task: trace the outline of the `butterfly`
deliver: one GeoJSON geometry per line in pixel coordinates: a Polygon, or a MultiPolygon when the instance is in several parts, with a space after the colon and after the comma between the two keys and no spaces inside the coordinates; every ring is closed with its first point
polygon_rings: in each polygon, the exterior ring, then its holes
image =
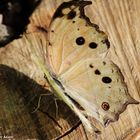
{"type": "Polygon", "coordinates": [[[104,32],[99,29],[98,25],[91,23],[90,19],[86,16],[84,10],[85,6],[92,4],[92,1],[75,1],[63,2],[57,9],[52,18],[47,35],[47,42],[48,40],[47,49],[47,65],[44,64],[41,58],[37,58],[36,61],[38,65],[42,70],[45,74],[48,82],[52,89],[54,93],[70,107],[75,113],[78,116],[86,130],[90,132],[99,132],[99,130],[92,124],[88,118],[88,116],[96,119],[100,123],[104,126],[106,126],[111,122],[117,121],[119,119],[119,115],[125,110],[128,104],[137,104],[138,102],[129,95],[127,87],[124,81],[124,78],[120,70],[117,65],[112,62],[107,56],[110,46],[110,44],[107,36],[104,32]]]}

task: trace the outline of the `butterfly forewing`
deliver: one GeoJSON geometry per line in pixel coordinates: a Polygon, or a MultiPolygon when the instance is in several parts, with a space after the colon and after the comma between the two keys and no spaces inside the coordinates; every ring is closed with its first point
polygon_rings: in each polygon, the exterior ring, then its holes
{"type": "Polygon", "coordinates": [[[98,27],[93,24],[89,23],[91,22],[85,19],[85,15],[83,13],[83,9],[85,5],[90,4],[89,2],[82,1],[80,2],[71,2],[67,3],[66,7],[65,6],[66,3],[63,3],[63,6],[57,10],[52,21],[50,25],[49,38],[49,42],[50,46],[48,48],[50,63],[52,65],[54,72],[58,74],[58,75],[63,73],[69,69],[71,67],[82,59],[85,58],[91,57],[95,57],[101,53],[106,52],[108,49],[108,44],[105,43],[108,42],[106,35],[103,32],[99,31],[98,27]]]}

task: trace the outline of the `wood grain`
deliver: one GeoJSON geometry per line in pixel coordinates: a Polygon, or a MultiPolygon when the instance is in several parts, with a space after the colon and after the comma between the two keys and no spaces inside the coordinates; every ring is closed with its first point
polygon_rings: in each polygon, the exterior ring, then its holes
{"type": "MultiPolygon", "coordinates": [[[[4,48],[0,48],[0,120],[0,135],[5,135],[12,136],[17,140],[31,139],[48,140],[55,139],[69,130],[78,122],[78,118],[67,108],[65,104],[57,100],[57,105],[56,102],[56,98],[48,91],[48,87],[43,74],[33,61],[32,53],[29,48],[29,44],[26,40],[32,41],[35,48],[41,47],[40,38],[43,40],[43,45],[46,45],[46,33],[36,33],[38,26],[45,28],[47,30],[52,16],[56,9],[64,0],[43,0],[40,5],[32,15],[30,19],[30,23],[28,29],[23,37],[12,42],[4,48]],[[37,106],[39,97],[42,93],[48,95],[41,98],[41,103],[40,110],[32,113],[37,106]],[[57,121],[62,128],[47,115],[42,112],[48,113],[57,121]]],[[[93,4],[86,9],[86,14],[94,23],[98,24],[101,29],[108,34],[109,39],[111,43],[111,46],[109,54],[110,59],[114,61],[120,68],[125,78],[130,94],[138,101],[140,101],[140,58],[139,54],[140,50],[140,4],[140,0],[92,0],[93,4]]],[[[77,139],[86,140],[86,139],[93,140],[124,140],[140,140],[140,105],[129,105],[118,121],[109,125],[106,129],[101,126],[94,120],[93,121],[97,126],[101,128],[102,134],[100,135],[92,135],[86,134],[82,126],[81,125],[69,134],[61,139],[66,140],[79,140],[77,139]]]]}

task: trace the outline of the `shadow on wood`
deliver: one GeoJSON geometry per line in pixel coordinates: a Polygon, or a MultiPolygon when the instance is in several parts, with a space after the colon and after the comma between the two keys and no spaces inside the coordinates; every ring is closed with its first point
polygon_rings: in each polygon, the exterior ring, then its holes
{"type": "Polygon", "coordinates": [[[19,139],[24,139],[33,138],[41,140],[53,139],[60,136],[60,135],[64,133],[78,122],[78,119],[64,103],[59,100],[57,100],[57,105],[56,103],[56,99],[53,94],[48,91],[31,79],[25,75],[17,71],[16,70],[5,65],[0,65],[0,136],[12,136],[16,139],[21,140],[19,139]],[[46,96],[42,97],[40,107],[37,111],[33,112],[37,106],[38,102],[38,100],[41,94],[46,94],[46,96]],[[61,124],[56,124],[62,119],[63,119],[67,121],[66,125],[65,126],[63,121],[63,127],[67,127],[65,128],[61,128],[61,124]],[[57,123],[52,119],[53,117],[57,122],[57,123]],[[58,109],[57,111],[57,106],[58,104],[58,109]]]}

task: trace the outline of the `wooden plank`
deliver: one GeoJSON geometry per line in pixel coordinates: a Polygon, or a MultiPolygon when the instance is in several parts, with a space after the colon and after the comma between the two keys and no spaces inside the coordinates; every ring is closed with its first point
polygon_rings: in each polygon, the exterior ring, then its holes
{"type": "MultiPolygon", "coordinates": [[[[58,102],[58,115],[56,118],[56,105],[53,95],[44,96],[41,100],[40,111],[32,112],[37,105],[40,93],[50,94],[43,74],[33,61],[32,56],[27,39],[33,42],[36,48],[42,46],[37,44],[40,38],[43,38],[43,45],[46,45],[46,33],[36,34],[37,26],[48,28],[52,15],[58,6],[63,0],[43,0],[41,4],[32,15],[30,19],[31,22],[27,31],[28,35],[24,36],[20,39],[14,41],[5,47],[0,49],[0,94],[0,135],[3,134],[8,136],[12,136],[17,139],[20,140],[29,138],[30,139],[48,140],[56,138],[67,131],[79,121],[76,116],[62,103],[58,102]],[[47,112],[56,119],[63,129],[62,129],[49,117],[41,111],[47,112]],[[29,35],[33,33],[33,37],[29,35]]],[[[86,13],[94,23],[98,24],[102,30],[108,34],[111,45],[109,56],[120,68],[125,78],[130,93],[136,100],[140,101],[140,58],[139,54],[140,48],[140,17],[139,19],[140,11],[140,0],[95,0],[97,1],[92,0],[93,4],[86,9],[86,13]]],[[[80,126],[62,139],[67,140],[75,140],[79,139],[84,140],[87,138],[91,140],[95,139],[100,140],[120,140],[125,139],[129,140],[134,139],[134,140],[139,139],[140,132],[139,128],[140,122],[140,105],[129,105],[124,113],[120,117],[119,121],[111,124],[106,128],[101,127],[94,119],[93,121],[97,126],[101,128],[102,134],[100,135],[86,135],[82,126],[80,126]]]]}

